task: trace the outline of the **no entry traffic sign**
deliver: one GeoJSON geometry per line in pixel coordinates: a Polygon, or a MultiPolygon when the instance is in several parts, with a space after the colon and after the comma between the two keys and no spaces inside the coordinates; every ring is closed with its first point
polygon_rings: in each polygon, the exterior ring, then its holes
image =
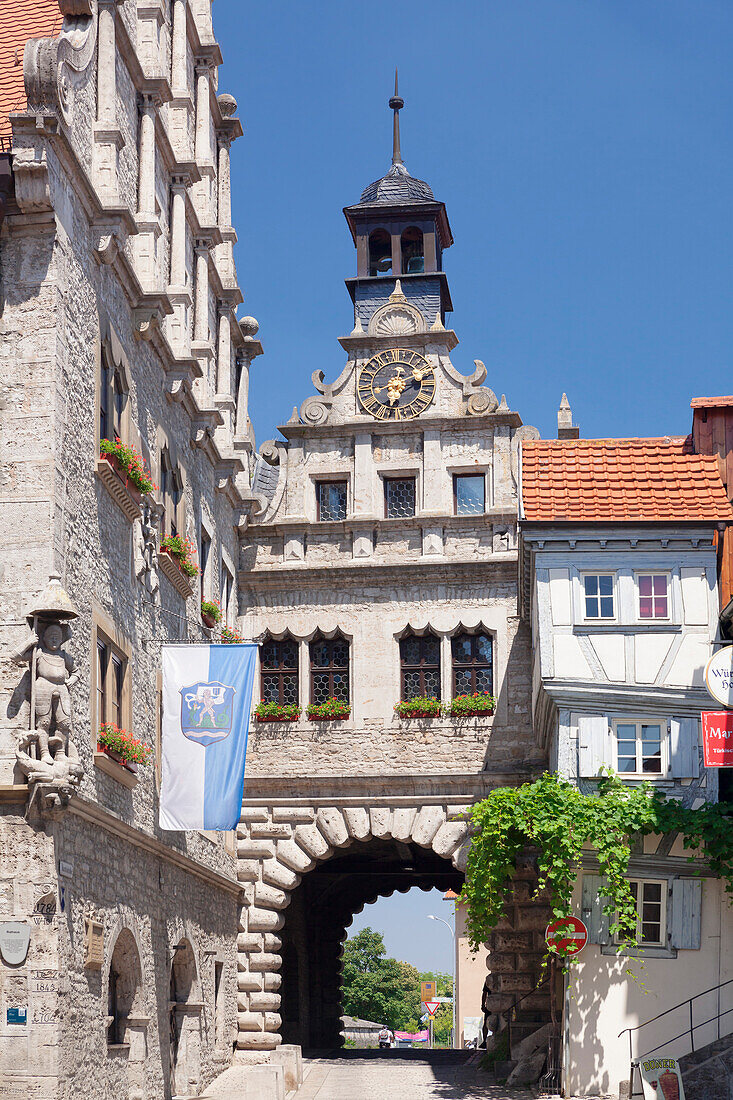
{"type": "Polygon", "coordinates": [[[429,1001],[425,1003],[425,1007],[430,1016],[434,1016],[436,1012],[440,1005],[440,1002],[436,1001],[429,1001]]]}
{"type": "Polygon", "coordinates": [[[578,954],[588,942],[588,930],[582,920],[573,916],[556,920],[546,927],[545,938],[549,949],[559,955],[565,957],[578,954]]]}

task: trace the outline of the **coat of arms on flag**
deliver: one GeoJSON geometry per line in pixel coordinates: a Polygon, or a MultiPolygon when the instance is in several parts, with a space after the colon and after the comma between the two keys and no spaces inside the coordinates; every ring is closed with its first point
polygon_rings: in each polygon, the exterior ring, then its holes
{"type": "Polygon", "coordinates": [[[199,682],[180,688],[181,702],[181,731],[188,738],[205,746],[224,739],[231,733],[233,716],[234,688],[216,681],[210,682],[199,682]]]}

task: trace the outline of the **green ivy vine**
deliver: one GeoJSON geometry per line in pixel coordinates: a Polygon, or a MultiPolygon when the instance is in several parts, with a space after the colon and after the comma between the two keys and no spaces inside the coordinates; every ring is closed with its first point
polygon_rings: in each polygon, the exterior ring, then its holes
{"type": "Polygon", "coordinates": [[[473,951],[481,947],[502,916],[518,858],[527,845],[537,850],[538,878],[537,893],[547,896],[554,920],[572,914],[572,894],[584,847],[593,849],[604,880],[605,910],[620,950],[638,947],[636,911],[628,877],[633,837],[679,832],[692,861],[701,855],[711,871],[724,881],[727,893],[733,897],[733,823],[727,805],[706,804],[696,811],[682,806],[680,800],[670,799],[647,783],[629,786],[609,770],[599,779],[596,790],[588,795],[560,776],[546,773],[534,782],[513,788],[498,788],[470,811],[474,835],[469,854],[462,899],[466,904],[467,933],[473,951]]]}

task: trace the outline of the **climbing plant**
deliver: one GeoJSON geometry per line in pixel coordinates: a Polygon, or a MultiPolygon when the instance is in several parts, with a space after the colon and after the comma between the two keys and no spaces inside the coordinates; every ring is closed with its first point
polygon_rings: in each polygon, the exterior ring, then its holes
{"type": "Polygon", "coordinates": [[[682,806],[679,800],[669,799],[646,783],[631,787],[609,771],[599,779],[596,790],[588,795],[560,776],[546,773],[534,782],[514,788],[498,788],[472,808],[471,817],[475,833],[470,851],[462,899],[466,902],[468,938],[474,951],[483,943],[502,916],[518,858],[527,846],[537,850],[538,892],[546,894],[554,919],[571,915],[573,889],[584,848],[592,848],[604,879],[605,911],[610,919],[610,930],[622,949],[638,946],[636,909],[628,877],[633,837],[679,832],[692,856],[703,856],[712,872],[723,879],[727,893],[733,897],[733,833],[731,817],[726,805],[706,804],[696,811],[682,806]]]}

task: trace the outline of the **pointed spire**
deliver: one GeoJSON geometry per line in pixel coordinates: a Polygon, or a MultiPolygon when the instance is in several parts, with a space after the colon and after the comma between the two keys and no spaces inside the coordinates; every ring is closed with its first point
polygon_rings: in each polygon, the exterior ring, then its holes
{"type": "Polygon", "coordinates": [[[563,392],[558,412],[557,420],[558,424],[558,431],[557,435],[558,439],[575,439],[579,438],[579,428],[573,424],[572,410],[566,394],[563,392]]]}
{"type": "Polygon", "coordinates": [[[394,94],[389,101],[389,106],[393,111],[393,148],[392,165],[402,164],[400,140],[399,111],[404,107],[404,100],[398,95],[398,72],[396,67],[395,72],[395,89],[394,94]]]}

